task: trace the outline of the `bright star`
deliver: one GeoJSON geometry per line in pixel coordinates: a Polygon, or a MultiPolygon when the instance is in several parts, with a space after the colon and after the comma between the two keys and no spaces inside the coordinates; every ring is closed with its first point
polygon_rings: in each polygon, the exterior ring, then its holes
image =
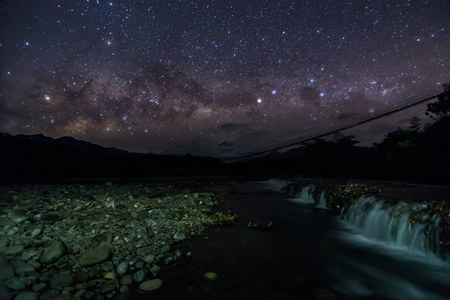
{"type": "Polygon", "coordinates": [[[260,98],[258,98],[257,101],[257,103],[262,103],[262,99],[260,98]]]}
{"type": "Polygon", "coordinates": [[[272,90],[272,94],[274,95],[278,92],[276,90],[272,90]]]}

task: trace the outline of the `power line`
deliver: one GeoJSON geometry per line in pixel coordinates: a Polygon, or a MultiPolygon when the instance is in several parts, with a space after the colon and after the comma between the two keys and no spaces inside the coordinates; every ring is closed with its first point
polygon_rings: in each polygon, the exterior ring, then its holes
{"type": "Polygon", "coordinates": [[[222,159],[222,161],[229,161],[241,159],[263,154],[297,145],[303,143],[316,139],[324,137],[329,135],[335,133],[367,123],[406,109],[418,104],[425,102],[444,94],[444,92],[440,92],[443,88],[435,88],[435,89],[416,95],[398,103],[385,107],[373,113],[360,116],[352,121],[336,129],[320,132],[311,137],[304,138],[304,139],[277,147],[245,155],[230,158],[222,159]]]}

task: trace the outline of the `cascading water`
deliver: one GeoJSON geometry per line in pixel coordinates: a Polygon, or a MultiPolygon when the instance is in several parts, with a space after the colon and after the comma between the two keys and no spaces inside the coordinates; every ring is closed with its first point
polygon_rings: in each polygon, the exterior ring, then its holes
{"type": "MultiPolygon", "coordinates": [[[[410,254],[427,255],[434,255],[439,256],[439,218],[427,215],[423,215],[421,222],[411,223],[410,218],[413,212],[425,208],[424,204],[400,202],[395,205],[387,205],[385,201],[372,196],[363,196],[345,212],[341,215],[342,219],[346,221],[358,229],[363,236],[373,241],[386,243],[390,245],[408,250],[410,254]]],[[[290,199],[290,201],[305,204],[316,204],[317,208],[328,209],[326,196],[324,191],[321,193],[320,198],[316,201],[313,196],[316,187],[312,183],[301,188],[292,185],[283,189],[296,198],[290,199]]]]}
{"type": "Polygon", "coordinates": [[[313,195],[314,189],[315,191],[315,187],[313,184],[309,184],[301,190],[300,194],[296,193],[294,193],[296,192],[291,190],[291,195],[295,196],[297,198],[290,199],[290,201],[295,202],[306,204],[314,204],[315,202],[313,195]]]}
{"type": "Polygon", "coordinates": [[[385,242],[391,245],[407,249],[410,253],[423,254],[435,254],[439,255],[439,219],[435,219],[433,223],[417,223],[412,225],[410,221],[411,212],[425,208],[421,204],[408,204],[405,202],[401,202],[393,206],[386,205],[384,201],[378,199],[372,196],[361,196],[355,204],[351,206],[347,212],[343,215],[343,219],[357,227],[365,237],[377,241],[385,242]]]}

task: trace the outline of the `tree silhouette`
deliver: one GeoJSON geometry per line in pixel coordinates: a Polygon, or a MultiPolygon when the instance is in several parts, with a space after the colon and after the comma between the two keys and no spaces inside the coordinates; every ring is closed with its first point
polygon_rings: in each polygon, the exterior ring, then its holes
{"type": "Polygon", "coordinates": [[[426,115],[430,116],[431,118],[436,119],[433,115],[437,116],[437,120],[447,117],[449,112],[450,112],[450,84],[448,83],[447,83],[443,85],[444,89],[444,92],[437,97],[438,98],[437,102],[429,103],[427,106],[426,115]]]}

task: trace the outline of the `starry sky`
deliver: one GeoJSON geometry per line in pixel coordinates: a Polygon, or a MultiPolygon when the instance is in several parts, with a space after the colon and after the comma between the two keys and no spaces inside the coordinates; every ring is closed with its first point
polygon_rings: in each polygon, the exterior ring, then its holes
{"type": "MultiPolygon", "coordinates": [[[[107,146],[112,146],[135,152],[206,155],[217,157],[231,157],[282,145],[376,112],[420,93],[434,90],[450,80],[450,3],[444,0],[424,1],[383,1],[379,0],[337,1],[259,1],[184,1],[158,0],[148,1],[90,0],[42,1],[2,0],[0,7],[0,131],[12,134],[42,134],[53,137],[70,136],[107,146]]],[[[365,145],[378,141],[390,130],[406,125],[414,114],[426,121],[424,105],[343,133],[352,134],[365,145]]]]}

